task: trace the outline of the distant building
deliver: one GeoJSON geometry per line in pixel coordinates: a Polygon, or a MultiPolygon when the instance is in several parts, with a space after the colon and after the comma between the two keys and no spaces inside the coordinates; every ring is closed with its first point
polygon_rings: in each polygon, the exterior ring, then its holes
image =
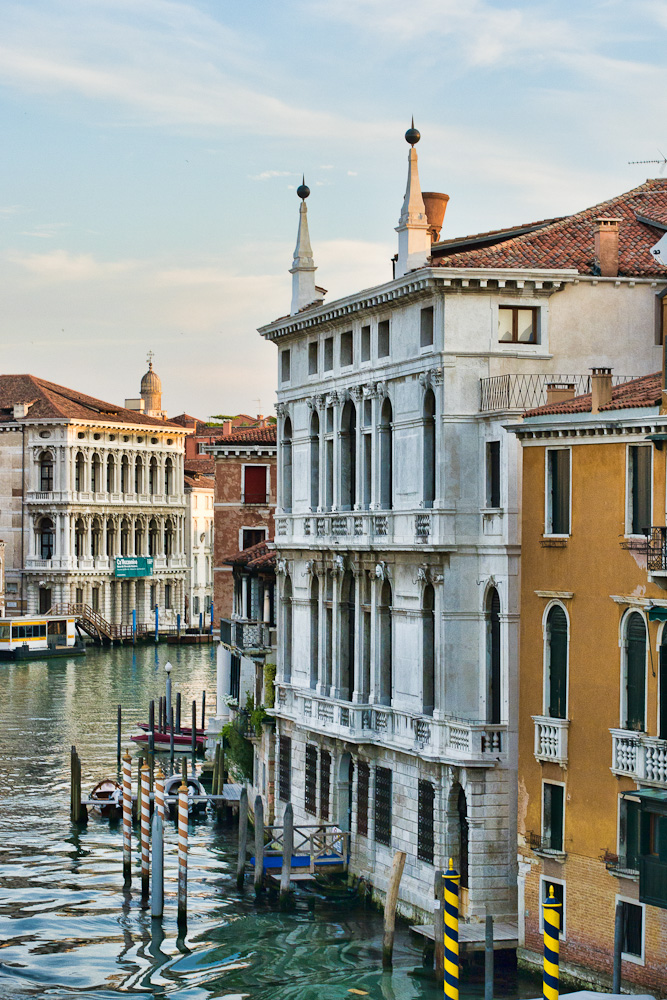
{"type": "Polygon", "coordinates": [[[183,428],[138,409],[130,410],[29,375],[4,375],[0,377],[0,532],[6,544],[6,587],[8,611],[43,612],[62,604],[88,605],[112,623],[129,623],[134,608],[139,622],[151,621],[154,605],[158,605],[163,620],[173,621],[184,605],[186,574],[184,543],[186,509],[183,491],[183,428]]]}
{"type": "Polygon", "coordinates": [[[214,476],[214,461],[211,455],[185,459],[186,536],[185,541],[185,552],[188,571],[188,583],[185,604],[185,623],[192,627],[198,626],[200,612],[203,622],[210,621],[210,614],[213,601],[213,592],[214,476]]]}
{"type": "Polygon", "coordinates": [[[154,372],[152,362],[153,353],[149,351],[149,369],[141,379],[140,398],[125,399],[125,408],[132,410],[136,410],[147,416],[167,420],[167,413],[162,408],[161,396],[162,392],[161,380],[158,375],[154,372]]]}
{"type": "Polygon", "coordinates": [[[0,616],[5,615],[6,611],[5,604],[5,545],[4,541],[0,540],[0,616]]]}
{"type": "Polygon", "coordinates": [[[236,431],[217,438],[204,446],[204,451],[215,457],[214,574],[214,601],[215,619],[232,619],[234,589],[231,566],[227,562],[238,550],[246,549],[273,536],[276,495],[276,426],[272,425],[236,431]]]}
{"type": "Polygon", "coordinates": [[[522,545],[518,784],[519,942],[524,957],[542,963],[541,905],[552,885],[562,905],[561,968],[606,987],[611,981],[616,905],[622,907],[622,974],[624,991],[667,995],[667,555],[666,498],[667,418],[660,372],[613,388],[610,370],[593,370],[593,392],[534,409],[514,429],[523,447],[522,545]]]}
{"type": "Polygon", "coordinates": [[[246,414],[240,414],[235,416],[214,418],[207,422],[184,413],[172,418],[172,421],[184,427],[186,431],[185,455],[187,460],[205,454],[207,445],[213,444],[220,439],[228,436],[239,431],[267,428],[276,425],[275,418],[258,415],[254,418],[246,414]]]}

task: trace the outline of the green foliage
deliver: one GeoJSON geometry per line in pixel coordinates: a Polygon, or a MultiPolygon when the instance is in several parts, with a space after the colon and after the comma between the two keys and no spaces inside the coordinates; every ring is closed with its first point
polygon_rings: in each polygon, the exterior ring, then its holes
{"type": "Polygon", "coordinates": [[[254,697],[248,692],[245,706],[249,719],[250,723],[258,739],[262,734],[262,726],[264,721],[269,718],[263,705],[255,707],[254,702],[254,697]]]}
{"type": "Polygon", "coordinates": [[[253,746],[240,732],[236,723],[232,722],[225,725],[222,731],[225,744],[225,754],[229,769],[235,771],[239,777],[252,782],[253,775],[253,746]]]}
{"type": "Polygon", "coordinates": [[[266,708],[273,709],[275,705],[275,690],[276,664],[268,662],[264,664],[264,699],[266,708]]]}

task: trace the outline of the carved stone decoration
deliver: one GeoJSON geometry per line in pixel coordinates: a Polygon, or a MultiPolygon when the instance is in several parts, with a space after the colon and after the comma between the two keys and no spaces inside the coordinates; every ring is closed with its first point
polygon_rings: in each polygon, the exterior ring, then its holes
{"type": "Polygon", "coordinates": [[[435,585],[443,582],[444,578],[443,574],[435,572],[434,568],[425,563],[418,567],[417,571],[416,578],[413,582],[417,583],[421,583],[425,585],[435,585]]]}
{"type": "Polygon", "coordinates": [[[305,574],[308,576],[318,576],[317,569],[317,562],[315,559],[311,559],[306,562],[305,567],[305,574]]]}
{"type": "Polygon", "coordinates": [[[433,385],[441,385],[444,379],[444,374],[442,368],[435,368],[431,370],[431,374],[433,385]]]}
{"type": "Polygon", "coordinates": [[[325,394],[318,394],[313,398],[316,400],[318,409],[321,410],[325,409],[327,404],[327,399],[325,394]]]}
{"type": "Polygon", "coordinates": [[[335,390],[328,394],[327,399],[327,406],[335,406],[339,404],[340,398],[339,393],[335,390]]]}
{"type": "Polygon", "coordinates": [[[354,386],[350,391],[351,395],[355,402],[359,403],[363,399],[364,395],[364,386],[354,386]]]}
{"type": "Polygon", "coordinates": [[[287,561],[283,558],[278,558],[276,564],[276,573],[279,575],[286,575],[288,570],[288,566],[287,561]]]}
{"type": "Polygon", "coordinates": [[[278,401],[275,405],[276,413],[279,418],[283,418],[288,415],[288,409],[287,404],[278,401]]]}
{"type": "Polygon", "coordinates": [[[383,582],[387,581],[389,579],[389,575],[387,563],[385,561],[381,561],[376,564],[375,569],[375,575],[377,579],[383,582]]]}
{"type": "Polygon", "coordinates": [[[308,407],[311,411],[317,408],[317,396],[313,396],[307,398],[306,402],[308,407]]]}
{"type": "Polygon", "coordinates": [[[343,556],[338,554],[334,556],[333,561],[332,575],[337,577],[343,575],[345,571],[345,560],[343,556]]]}

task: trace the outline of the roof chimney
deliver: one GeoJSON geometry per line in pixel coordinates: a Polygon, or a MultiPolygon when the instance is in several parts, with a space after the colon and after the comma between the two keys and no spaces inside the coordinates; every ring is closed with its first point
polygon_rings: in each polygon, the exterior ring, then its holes
{"type": "Polygon", "coordinates": [[[431,241],[433,243],[439,242],[440,234],[449,198],[447,194],[435,192],[422,192],[422,196],[425,208],[431,241]]]}
{"type": "Polygon", "coordinates": [[[600,271],[600,275],[606,277],[616,277],[618,273],[619,247],[619,225],[623,220],[619,218],[600,217],[594,220],[594,239],[595,259],[600,271]]]}
{"type": "Polygon", "coordinates": [[[575,384],[567,382],[546,383],[546,401],[547,405],[561,403],[575,398],[575,384]]]}
{"type": "Polygon", "coordinates": [[[591,392],[592,400],[591,413],[597,413],[603,405],[611,402],[612,398],[612,372],[611,368],[591,368],[591,392]]]}

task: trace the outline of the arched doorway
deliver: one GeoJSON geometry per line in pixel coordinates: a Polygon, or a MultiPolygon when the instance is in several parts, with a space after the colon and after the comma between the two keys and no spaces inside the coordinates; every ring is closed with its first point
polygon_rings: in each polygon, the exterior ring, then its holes
{"type": "Polygon", "coordinates": [[[338,796],[337,823],[342,831],[351,832],[352,804],[353,762],[350,753],[344,752],[340,757],[338,772],[338,796]]]}

